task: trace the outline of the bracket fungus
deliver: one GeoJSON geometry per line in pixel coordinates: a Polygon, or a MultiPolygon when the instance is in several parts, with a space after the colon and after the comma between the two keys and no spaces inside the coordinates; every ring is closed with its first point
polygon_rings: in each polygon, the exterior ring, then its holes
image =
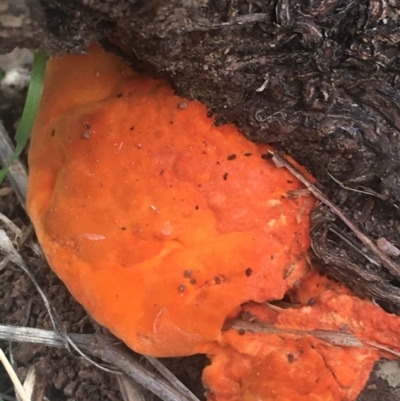
{"type": "MultiPolygon", "coordinates": [[[[216,127],[205,106],[176,96],[167,82],[135,73],[117,57],[92,45],[86,55],[64,55],[48,62],[42,101],[32,135],[29,159],[30,172],[28,198],[28,210],[49,264],[77,299],[94,318],[139,353],[161,357],[208,353],[214,363],[205,370],[204,379],[208,386],[210,400],[350,400],[361,388],[361,384],[352,392],[336,382],[341,374],[335,374],[327,356],[321,356],[330,346],[296,333],[273,335],[247,333],[241,336],[234,330],[222,331],[225,322],[244,312],[246,305],[259,304],[267,316],[265,302],[282,299],[288,293],[301,298],[300,289],[311,271],[305,256],[309,245],[308,216],[313,200],[290,173],[262,157],[270,148],[266,145],[257,145],[245,139],[233,125],[216,127]],[[296,375],[301,378],[303,385],[295,386],[296,375]],[[291,364],[289,354],[293,355],[295,363],[291,364]]],[[[363,383],[379,352],[363,350],[368,366],[358,374],[354,382],[363,383]]],[[[301,328],[306,308],[292,310],[294,328],[301,328]]],[[[323,322],[322,312],[332,313],[327,305],[324,310],[316,308],[314,323],[323,322]]],[[[282,317],[274,317],[272,325],[289,323],[282,317]]]]}

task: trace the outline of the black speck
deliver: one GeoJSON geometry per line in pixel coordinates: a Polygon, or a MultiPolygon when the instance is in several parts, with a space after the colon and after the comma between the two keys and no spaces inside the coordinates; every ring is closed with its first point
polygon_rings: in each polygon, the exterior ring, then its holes
{"type": "Polygon", "coordinates": [[[232,161],[232,160],[236,159],[237,155],[236,157],[236,154],[232,154],[228,156],[227,159],[228,161],[232,161]]]}
{"type": "Polygon", "coordinates": [[[275,256],[273,255],[271,255],[270,258],[272,260],[274,260],[275,256]]]}
{"type": "Polygon", "coordinates": [[[169,121],[170,124],[174,124],[174,122],[173,121],[169,121]]]}
{"type": "Polygon", "coordinates": [[[132,125],[129,129],[132,131],[135,129],[134,125],[133,127],[132,125]]]}
{"type": "Polygon", "coordinates": [[[218,161],[215,163],[218,165],[220,165],[220,162],[218,161]]]}
{"type": "Polygon", "coordinates": [[[118,95],[117,93],[117,98],[121,98],[123,95],[123,93],[119,93],[118,95]]]}
{"type": "Polygon", "coordinates": [[[89,131],[90,127],[89,123],[85,123],[84,126],[87,131],[88,129],[89,131]]]}
{"type": "Polygon", "coordinates": [[[52,129],[51,134],[51,136],[54,136],[56,132],[55,129],[52,129]]]}
{"type": "Polygon", "coordinates": [[[199,206],[197,204],[195,207],[195,210],[199,210],[199,206]]]}
{"type": "Polygon", "coordinates": [[[190,278],[192,273],[192,271],[190,270],[185,270],[184,273],[184,277],[186,278],[190,278]]]}
{"type": "Polygon", "coordinates": [[[294,361],[294,355],[292,353],[288,353],[287,355],[287,359],[290,364],[292,364],[294,361]]]}
{"type": "Polygon", "coordinates": [[[307,303],[309,306],[314,306],[315,304],[315,299],[314,298],[310,298],[307,303]]]}
{"type": "Polygon", "coordinates": [[[196,285],[196,279],[192,279],[194,278],[190,279],[190,284],[194,285],[195,283],[196,285]]]}
{"type": "Polygon", "coordinates": [[[248,152],[243,154],[245,155],[244,156],[248,157],[252,156],[252,153],[248,152]]]}
{"type": "Polygon", "coordinates": [[[210,118],[215,114],[210,110],[209,110],[206,115],[207,115],[208,118],[210,118]]]}
{"type": "Polygon", "coordinates": [[[186,288],[185,285],[181,285],[178,287],[178,291],[181,292],[185,291],[186,288]]]}
{"type": "Polygon", "coordinates": [[[265,153],[267,154],[262,154],[261,157],[263,160],[268,160],[272,159],[273,155],[270,153],[265,153]]]}
{"type": "Polygon", "coordinates": [[[164,174],[164,169],[162,169],[159,174],[162,175],[164,174]]]}
{"type": "Polygon", "coordinates": [[[247,277],[251,276],[253,272],[251,268],[247,268],[245,271],[245,273],[247,277]]]}
{"type": "Polygon", "coordinates": [[[227,180],[228,176],[228,173],[225,173],[223,176],[223,180],[227,180]]]}
{"type": "Polygon", "coordinates": [[[238,330],[238,334],[240,335],[244,335],[245,333],[245,329],[241,328],[238,330]]]}
{"type": "Polygon", "coordinates": [[[294,182],[291,180],[287,180],[287,183],[292,184],[294,182]]]}
{"type": "Polygon", "coordinates": [[[126,229],[126,227],[120,227],[121,230],[125,231],[126,229]]]}
{"type": "Polygon", "coordinates": [[[218,276],[214,278],[215,282],[215,284],[221,284],[221,278],[218,276]]]}

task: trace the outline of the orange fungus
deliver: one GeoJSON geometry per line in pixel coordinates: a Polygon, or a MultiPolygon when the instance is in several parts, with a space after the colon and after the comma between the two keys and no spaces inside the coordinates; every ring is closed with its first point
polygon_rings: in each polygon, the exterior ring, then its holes
{"type": "Polygon", "coordinates": [[[42,102],[33,132],[29,157],[30,173],[28,199],[28,210],[49,263],[74,296],[99,323],[105,326],[137,352],[155,356],[177,356],[205,352],[213,362],[203,373],[210,401],[304,401],[353,400],[362,388],[379,353],[375,347],[340,347],[312,336],[313,330],[347,331],[354,336],[398,349],[399,319],[384,312],[370,302],[360,300],[345,288],[309,271],[305,254],[309,246],[308,216],[313,200],[290,173],[275,166],[265,155],[270,148],[247,141],[233,125],[216,127],[205,106],[176,96],[168,83],[135,73],[116,56],[91,45],[87,55],[66,55],[48,62],[42,102]],[[281,331],[268,334],[222,330],[224,322],[241,314],[253,314],[260,323],[271,325],[281,331]],[[275,311],[264,306],[267,301],[282,299],[287,294],[298,307],[275,311]]]}
{"type": "Polygon", "coordinates": [[[304,254],[309,245],[307,212],[311,198],[296,194],[301,185],[292,175],[261,157],[270,148],[255,145],[244,138],[233,125],[215,127],[204,105],[177,97],[166,82],[136,74],[114,55],[92,46],[88,55],[68,55],[49,61],[41,106],[33,132],[29,159],[30,171],[28,202],[29,213],[49,263],[76,298],[93,317],[138,352],[158,356],[178,356],[200,352],[206,344],[219,339],[224,320],[248,300],[259,302],[281,298],[306,269],[304,254]]]}

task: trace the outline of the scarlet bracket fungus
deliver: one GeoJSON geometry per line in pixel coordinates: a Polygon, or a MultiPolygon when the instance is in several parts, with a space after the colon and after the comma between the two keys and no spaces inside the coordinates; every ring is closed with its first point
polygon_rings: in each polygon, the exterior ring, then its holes
{"type": "MultiPolygon", "coordinates": [[[[271,148],[249,142],[231,125],[215,127],[204,105],[177,97],[166,82],[136,74],[114,55],[106,53],[96,46],[90,46],[88,55],[65,55],[48,63],[42,101],[32,136],[29,160],[30,169],[28,210],[49,263],[75,297],[97,321],[108,328],[137,352],[160,357],[208,353],[214,362],[204,373],[210,400],[249,401],[262,399],[291,400],[350,400],[361,387],[351,392],[351,385],[334,369],[339,360],[325,355],[329,346],[314,339],[292,334],[276,336],[222,331],[223,322],[238,315],[248,302],[259,303],[281,299],[286,293],[301,302],[312,297],[306,290],[313,287],[305,277],[309,269],[304,256],[309,244],[308,213],[312,203],[295,178],[263,156],[271,148]],[[289,384],[284,384],[277,372],[284,372],[289,384]]],[[[329,286],[304,307],[272,317],[272,323],[280,327],[301,328],[304,320],[306,329],[323,326],[327,322],[337,328],[329,319],[335,309],[335,295],[355,306],[354,295],[329,293],[329,286]],[[333,302],[323,303],[324,296],[333,302]]],[[[360,369],[353,382],[363,383],[378,352],[364,350],[367,369],[360,369]]],[[[362,314],[345,315],[365,328],[362,314]]],[[[271,317],[263,305],[260,320],[271,317]]],[[[378,307],[374,312],[376,316],[386,316],[378,307]]],[[[391,327],[395,327],[399,320],[393,317],[391,327]]],[[[348,326],[358,335],[356,324],[348,326]]]]}
{"type": "Polygon", "coordinates": [[[306,197],[291,197],[290,192],[300,188],[300,184],[286,171],[260,158],[269,150],[268,146],[257,146],[244,138],[232,124],[215,128],[204,104],[185,100],[186,108],[181,107],[182,101],[165,82],[136,74],[115,56],[92,46],[89,55],[67,55],[49,62],[41,106],[33,132],[29,159],[30,171],[28,203],[29,213],[49,263],[76,298],[98,322],[107,327],[136,351],[154,356],[177,356],[201,352],[205,344],[219,339],[225,318],[235,314],[240,305],[250,300],[257,302],[281,298],[305,270],[304,253],[309,245],[307,217],[298,218],[310,205],[306,197]]]}

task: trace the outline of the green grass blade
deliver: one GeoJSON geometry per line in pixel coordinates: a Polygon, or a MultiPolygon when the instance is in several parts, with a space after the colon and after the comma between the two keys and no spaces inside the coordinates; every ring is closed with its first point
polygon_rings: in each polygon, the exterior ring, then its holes
{"type": "Polygon", "coordinates": [[[8,171],[9,167],[21,154],[30,136],[31,132],[37,113],[39,107],[43,89],[46,61],[46,57],[44,51],[35,52],[31,75],[31,78],[26,100],[20,123],[15,134],[16,146],[13,156],[6,167],[0,170],[0,183],[3,181],[8,171]]]}

